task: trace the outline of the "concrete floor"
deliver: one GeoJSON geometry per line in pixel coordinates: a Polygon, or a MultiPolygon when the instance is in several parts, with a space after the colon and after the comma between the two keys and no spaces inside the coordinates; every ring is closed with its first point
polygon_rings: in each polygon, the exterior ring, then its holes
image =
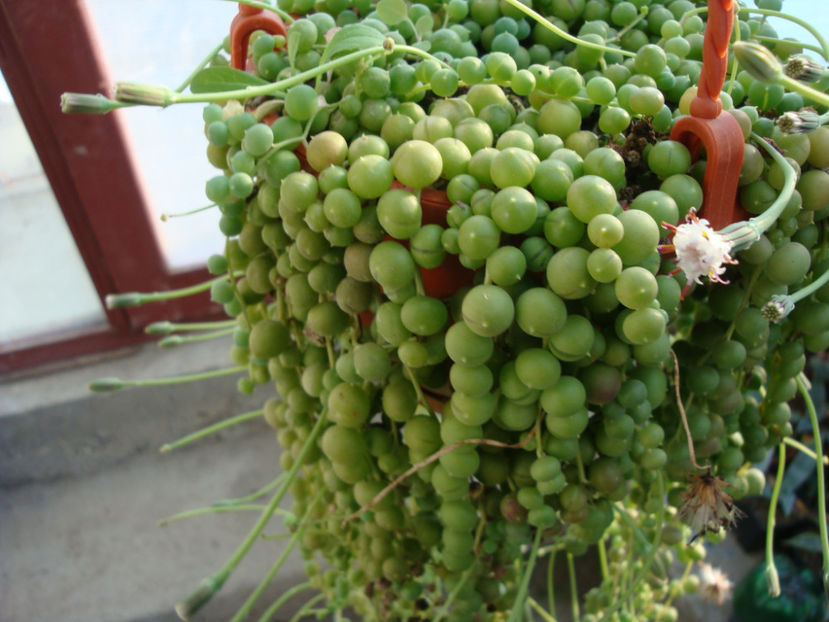
{"type": "MultiPolygon", "coordinates": [[[[281,472],[274,433],[260,420],[248,421],[233,430],[169,454],[160,455],[156,448],[208,423],[258,407],[268,390],[247,399],[234,392],[235,379],[230,377],[188,386],[126,391],[103,395],[88,394],[84,382],[105,375],[144,377],[176,373],[174,368],[202,361],[222,362],[227,344],[202,345],[174,354],[147,346],[128,357],[0,385],[0,603],[0,622],[58,621],[63,622],[156,622],[178,620],[172,606],[192,591],[204,577],[218,569],[233,552],[259,516],[255,511],[195,517],[159,528],[156,521],[181,511],[206,506],[219,499],[245,496],[271,481],[281,472]]],[[[208,622],[229,619],[278,556],[284,541],[258,542],[218,595],[193,620],[208,622]]],[[[263,609],[284,589],[303,581],[301,560],[294,556],[262,599],[263,609]]],[[[266,529],[267,534],[286,531],[277,516],[266,529]]],[[[301,594],[284,612],[293,612],[304,599],[301,594]]]]}

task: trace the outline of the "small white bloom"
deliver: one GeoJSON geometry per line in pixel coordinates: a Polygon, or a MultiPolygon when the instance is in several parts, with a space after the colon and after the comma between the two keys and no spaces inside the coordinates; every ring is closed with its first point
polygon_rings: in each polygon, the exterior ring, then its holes
{"type": "Polygon", "coordinates": [[[700,593],[704,598],[720,605],[731,596],[733,584],[722,570],[715,568],[708,563],[700,562],[699,567],[700,589],[700,593]]]}
{"type": "Polygon", "coordinates": [[[761,310],[763,316],[770,322],[777,323],[790,314],[794,308],[794,304],[790,296],[782,295],[774,295],[761,310]]]}
{"type": "Polygon", "coordinates": [[[725,283],[720,276],[726,271],[725,264],[732,264],[737,263],[730,255],[732,244],[721,234],[713,230],[707,220],[698,218],[692,210],[685,223],[676,227],[672,242],[673,247],[679,268],[684,272],[689,282],[702,283],[701,277],[706,276],[713,282],[725,283]]]}

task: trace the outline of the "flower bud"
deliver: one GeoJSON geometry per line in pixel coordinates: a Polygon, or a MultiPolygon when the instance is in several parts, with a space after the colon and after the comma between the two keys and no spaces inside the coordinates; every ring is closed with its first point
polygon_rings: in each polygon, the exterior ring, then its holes
{"type": "Polygon", "coordinates": [[[759,44],[751,42],[741,41],[733,45],[735,54],[741,66],[754,78],[763,82],[775,83],[782,75],[782,68],[779,62],[773,54],[765,47],[759,44]]]}
{"type": "Polygon", "coordinates": [[[118,82],[115,86],[115,99],[120,102],[165,107],[172,103],[172,93],[169,88],[162,86],[151,85],[133,82],[118,82]]]}
{"type": "Polygon", "coordinates": [[[89,384],[89,389],[94,392],[109,392],[121,389],[125,386],[123,381],[121,379],[113,377],[106,377],[104,378],[96,379],[89,384]]]}
{"type": "Polygon", "coordinates": [[[115,294],[110,294],[105,297],[105,307],[110,310],[126,307],[139,305],[145,303],[144,294],[137,292],[129,292],[131,293],[115,294]]]}
{"type": "Polygon", "coordinates": [[[765,576],[768,592],[771,597],[775,598],[780,597],[781,591],[778,573],[776,567],[772,564],[766,563],[765,576]]]}
{"type": "Polygon", "coordinates": [[[159,322],[154,322],[146,326],[144,330],[145,334],[168,334],[173,332],[174,328],[173,324],[168,321],[157,321],[159,322]]]}
{"type": "Polygon", "coordinates": [[[61,109],[63,113],[70,114],[105,114],[119,106],[116,103],[101,94],[94,94],[72,93],[68,92],[61,95],[61,109]]]}

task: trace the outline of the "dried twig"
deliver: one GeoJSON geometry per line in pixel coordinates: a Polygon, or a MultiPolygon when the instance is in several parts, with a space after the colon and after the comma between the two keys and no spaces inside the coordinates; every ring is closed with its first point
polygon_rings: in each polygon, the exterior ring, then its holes
{"type": "Polygon", "coordinates": [[[669,349],[674,362],[674,377],[677,406],[686,434],[690,459],[693,466],[698,469],[702,469],[711,468],[707,465],[702,467],[697,463],[693,441],[682,400],[680,390],[679,361],[673,349],[669,349]]]}
{"type": "Polygon", "coordinates": [[[437,460],[442,456],[464,445],[484,445],[501,448],[512,449],[519,449],[526,445],[535,434],[536,427],[534,425],[527,435],[518,443],[510,444],[488,439],[466,439],[441,448],[423,460],[415,464],[395,479],[375,496],[370,502],[343,520],[343,525],[353,520],[374,507],[386,496],[408,477],[437,460]]]}

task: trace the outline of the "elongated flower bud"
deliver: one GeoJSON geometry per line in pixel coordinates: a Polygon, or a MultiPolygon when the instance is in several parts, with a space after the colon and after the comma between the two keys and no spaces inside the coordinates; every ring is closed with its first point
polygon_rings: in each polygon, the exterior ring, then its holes
{"type": "Polygon", "coordinates": [[[116,294],[110,294],[105,297],[105,304],[106,308],[111,310],[114,309],[139,305],[145,302],[143,294],[136,292],[128,292],[130,293],[116,294]]]}
{"type": "Polygon", "coordinates": [[[783,68],[784,73],[788,76],[796,80],[804,82],[815,82],[823,78],[827,73],[827,67],[802,54],[790,56],[783,68]]]}
{"type": "Polygon", "coordinates": [[[89,389],[94,392],[109,392],[118,390],[124,387],[125,383],[121,379],[114,377],[106,377],[104,378],[96,379],[89,384],[89,389]]]}
{"type": "Polygon", "coordinates": [[[105,114],[118,107],[117,103],[100,94],[94,94],[74,93],[68,92],[61,95],[61,109],[63,113],[70,114],[105,114]]]}
{"type": "Polygon", "coordinates": [[[172,93],[168,87],[132,82],[117,82],[115,88],[115,99],[120,102],[165,107],[172,103],[172,93]]]}
{"type": "Polygon", "coordinates": [[[754,78],[763,82],[774,83],[783,75],[782,67],[776,57],[765,47],[759,44],[751,42],[742,41],[734,44],[733,46],[735,54],[741,66],[754,78]]]}
{"type": "Polygon", "coordinates": [[[767,564],[764,573],[768,592],[771,597],[776,598],[780,596],[781,592],[779,577],[776,567],[772,564],[771,565],[767,564]]]}

